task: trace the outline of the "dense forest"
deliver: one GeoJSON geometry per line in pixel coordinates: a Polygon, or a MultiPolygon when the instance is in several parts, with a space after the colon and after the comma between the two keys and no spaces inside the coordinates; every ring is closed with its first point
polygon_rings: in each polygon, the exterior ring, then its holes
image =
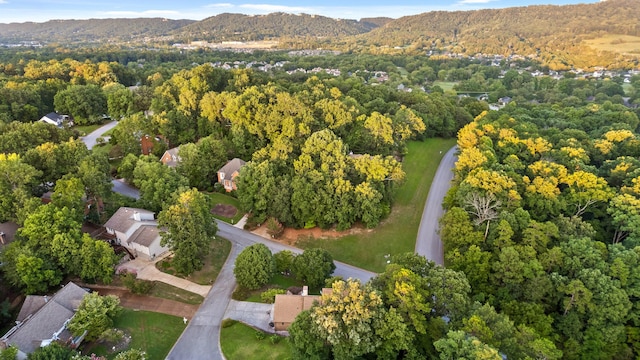
{"type": "MultiPolygon", "coordinates": [[[[101,224],[120,206],[133,206],[155,211],[166,228],[176,229],[172,244],[181,245],[179,215],[197,203],[198,213],[188,223],[194,228],[211,214],[201,191],[221,191],[215,172],[231,158],[247,160],[239,175],[236,196],[255,224],[270,220],[295,228],[314,227],[347,229],[353,226],[374,227],[390,214],[396,189],[402,185],[407,142],[432,137],[458,138],[459,155],[453,187],[446,198],[441,233],[445,248],[446,269],[413,255],[395,255],[386,271],[367,284],[331,279],[334,295],[326,295],[323,304],[303,313],[291,328],[291,341],[297,358],[501,358],[631,359],[638,356],[638,262],[640,258],[640,164],[639,116],[640,75],[620,71],[597,77],[565,72],[552,77],[545,65],[527,60],[493,64],[484,60],[431,58],[409,55],[335,54],[307,56],[272,51],[250,54],[216,51],[134,50],[114,46],[84,49],[9,49],[0,56],[0,221],[13,221],[21,227],[13,243],[1,249],[2,285],[26,294],[44,293],[69,278],[109,283],[117,259],[111,247],[81,231],[82,222],[101,224]],[[119,120],[118,125],[90,151],[80,139],[79,127],[60,128],[37,121],[41,116],[55,110],[72,116],[76,126],[98,126],[106,116],[119,120]],[[112,177],[122,178],[140,189],[140,200],[126,199],[110,191],[112,177]],[[164,166],[157,158],[175,146],[181,159],[175,168],[164,166]],[[152,155],[142,155],[141,138],[153,138],[152,155]],[[41,195],[50,191],[50,203],[42,204],[41,195]],[[86,201],[105,205],[85,208],[86,201]]],[[[184,274],[199,268],[202,254],[185,253],[184,274]]],[[[196,252],[207,240],[197,239],[196,252]]]]}

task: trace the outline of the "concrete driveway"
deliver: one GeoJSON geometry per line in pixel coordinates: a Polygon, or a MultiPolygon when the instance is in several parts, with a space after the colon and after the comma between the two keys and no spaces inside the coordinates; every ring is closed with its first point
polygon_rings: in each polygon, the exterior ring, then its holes
{"type": "Polygon", "coordinates": [[[272,304],[267,304],[251,302],[230,300],[224,318],[228,318],[240,321],[244,323],[267,332],[274,333],[274,328],[269,325],[271,318],[272,304]]]}

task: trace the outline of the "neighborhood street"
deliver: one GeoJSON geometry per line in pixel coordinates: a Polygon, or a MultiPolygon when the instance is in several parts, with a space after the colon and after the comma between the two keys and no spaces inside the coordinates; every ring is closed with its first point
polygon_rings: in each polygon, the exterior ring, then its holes
{"type": "Polygon", "coordinates": [[[130,197],[134,199],[140,199],[140,193],[138,189],[128,184],[122,179],[114,179],[110,182],[112,182],[113,186],[112,190],[117,193],[130,197]]]}
{"type": "MultiPolygon", "coordinates": [[[[189,324],[168,355],[166,359],[193,359],[197,360],[214,359],[224,359],[220,347],[220,326],[230,302],[231,296],[236,284],[233,269],[236,257],[244,248],[255,243],[262,243],[268,246],[274,253],[284,250],[289,250],[298,254],[303,251],[297,248],[269,240],[221,221],[217,221],[218,229],[218,235],[232,241],[232,250],[211,290],[189,324]]],[[[450,182],[453,177],[452,169],[456,160],[455,153],[457,148],[453,147],[444,156],[439,166],[431,186],[421,222],[416,243],[416,252],[441,265],[443,264],[443,250],[441,241],[437,232],[439,219],[443,212],[441,204],[444,197],[450,186],[450,182]]],[[[366,282],[377,274],[350,265],[335,261],[336,267],[334,274],[346,278],[356,278],[366,282]]]]}
{"type": "Polygon", "coordinates": [[[454,146],[445,155],[441,161],[433,180],[423,212],[416,241],[415,252],[440,265],[444,265],[443,246],[438,232],[439,226],[439,220],[443,214],[442,204],[445,196],[450,187],[450,183],[453,178],[453,169],[457,158],[455,154],[458,148],[454,146]]]}

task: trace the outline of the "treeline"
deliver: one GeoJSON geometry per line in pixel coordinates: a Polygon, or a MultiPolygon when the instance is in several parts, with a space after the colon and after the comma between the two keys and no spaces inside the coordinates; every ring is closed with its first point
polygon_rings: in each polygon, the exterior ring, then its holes
{"type": "MultiPolygon", "coordinates": [[[[602,105],[593,104],[583,107],[529,106],[507,107],[501,111],[483,114],[462,129],[458,136],[459,158],[456,164],[454,184],[445,201],[446,213],[441,221],[446,267],[465,272],[471,285],[473,298],[486,301],[519,326],[529,327],[537,335],[554,342],[565,358],[631,359],[638,356],[638,310],[637,294],[640,289],[638,266],[640,259],[640,141],[638,134],[639,118],[624,107],[609,102],[602,105]]],[[[491,324],[479,322],[468,332],[507,355],[509,350],[492,335],[478,329],[491,324]]]]}

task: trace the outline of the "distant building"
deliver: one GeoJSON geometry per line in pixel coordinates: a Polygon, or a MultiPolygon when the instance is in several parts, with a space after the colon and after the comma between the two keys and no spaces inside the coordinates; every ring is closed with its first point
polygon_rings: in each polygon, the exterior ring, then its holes
{"type": "Polygon", "coordinates": [[[163,164],[167,166],[175,168],[181,160],[181,159],[178,154],[179,152],[179,147],[175,147],[166,151],[160,159],[163,164]]]}

